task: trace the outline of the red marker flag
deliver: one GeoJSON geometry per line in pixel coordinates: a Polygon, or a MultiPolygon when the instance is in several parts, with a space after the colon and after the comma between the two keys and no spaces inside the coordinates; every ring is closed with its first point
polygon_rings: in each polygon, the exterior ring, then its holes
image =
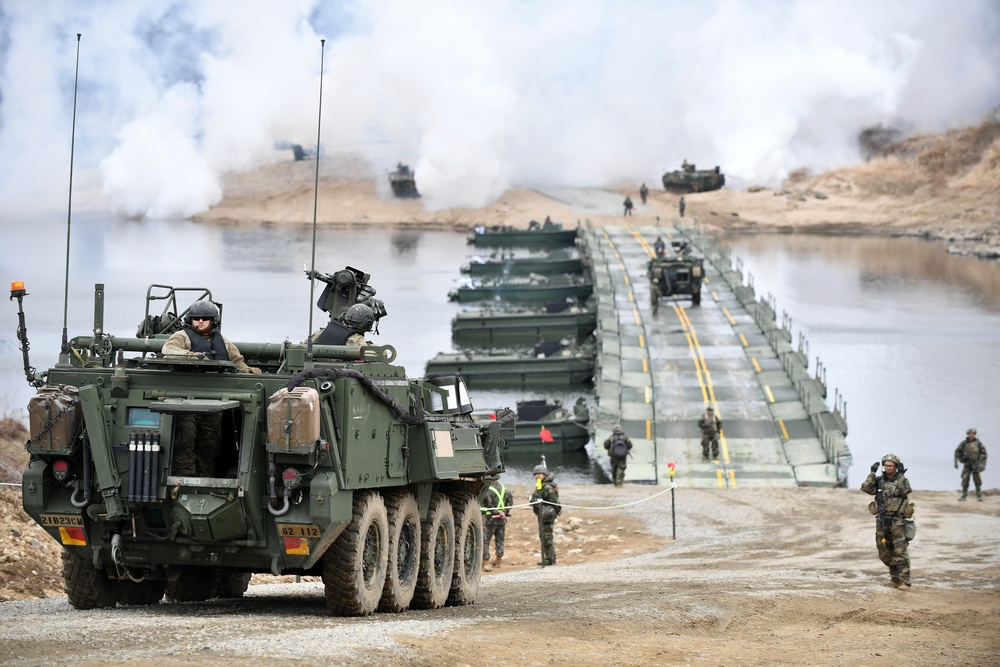
{"type": "Polygon", "coordinates": [[[551,443],[555,441],[552,435],[550,430],[543,426],[542,425],[539,435],[540,439],[544,442],[551,443]]]}

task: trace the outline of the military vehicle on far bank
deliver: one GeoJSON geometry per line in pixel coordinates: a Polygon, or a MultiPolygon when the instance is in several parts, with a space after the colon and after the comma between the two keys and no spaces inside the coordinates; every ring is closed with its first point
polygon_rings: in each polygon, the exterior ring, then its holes
{"type": "Polygon", "coordinates": [[[389,182],[394,195],[398,198],[418,198],[420,196],[415,183],[415,173],[409,166],[399,162],[395,170],[389,173],[389,182]]]}
{"type": "Polygon", "coordinates": [[[725,177],[720,171],[720,167],[716,166],[713,170],[697,170],[694,164],[690,164],[685,160],[681,169],[664,173],[662,177],[663,186],[666,191],[677,194],[697,193],[721,189],[725,184],[725,177]]]}
{"type": "Polygon", "coordinates": [[[650,280],[650,295],[653,314],[657,313],[661,299],[668,296],[683,295],[690,296],[692,305],[699,305],[701,300],[701,289],[704,276],[703,258],[695,255],[678,253],[674,254],[668,253],[664,256],[652,257],[648,263],[647,274],[650,280]]]}
{"type": "MultiPolygon", "coordinates": [[[[344,616],[469,604],[476,599],[481,575],[483,528],[477,495],[503,468],[499,451],[505,437],[513,436],[513,411],[500,411],[497,422],[478,426],[464,381],[454,376],[410,380],[390,347],[236,342],[247,363],[261,374],[239,373],[231,362],[191,355],[166,358],[159,353],[166,339],[191,318],[177,306],[192,296],[211,301],[208,289],[150,285],[137,338],[117,337],[104,331],[104,285],[95,285],[94,334],[65,340],[56,365],[39,372],[30,366],[22,300],[27,294],[22,283],[13,283],[10,297],[17,300],[25,376],[38,392],[29,402],[30,460],[22,478],[23,509],[63,546],[62,569],[69,604],[78,609],[157,604],[165,594],[169,602],[243,596],[252,572],[322,576],[328,609],[344,616]],[[175,456],[183,424],[206,418],[222,423],[212,475],[177,474],[175,456]]],[[[364,273],[350,267],[332,274],[307,273],[327,285],[318,303],[332,318],[357,302],[385,315],[364,273]]]]}

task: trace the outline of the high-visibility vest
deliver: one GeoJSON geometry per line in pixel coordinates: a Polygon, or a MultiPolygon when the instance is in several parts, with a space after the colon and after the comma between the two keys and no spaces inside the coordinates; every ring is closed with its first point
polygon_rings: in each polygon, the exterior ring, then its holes
{"type": "Polygon", "coordinates": [[[484,513],[489,514],[504,512],[506,508],[505,506],[504,499],[506,492],[505,486],[501,484],[498,491],[494,485],[489,486],[489,491],[493,492],[497,497],[497,502],[495,507],[481,507],[481,511],[484,513]]]}

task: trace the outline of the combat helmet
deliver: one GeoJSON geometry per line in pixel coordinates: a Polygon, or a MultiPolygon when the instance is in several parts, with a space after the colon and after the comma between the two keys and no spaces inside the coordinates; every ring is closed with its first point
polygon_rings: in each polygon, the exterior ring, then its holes
{"type": "Polygon", "coordinates": [[[978,430],[974,427],[971,428],[967,429],[967,435],[976,435],[978,430]]]}
{"type": "Polygon", "coordinates": [[[623,430],[620,424],[616,424],[613,429],[613,433],[618,434],[622,434],[623,430]]]}
{"type": "Polygon", "coordinates": [[[211,318],[215,325],[219,324],[220,311],[217,305],[213,302],[207,299],[201,299],[193,303],[188,310],[184,317],[184,323],[190,327],[192,318],[211,318]]]}
{"type": "Polygon", "coordinates": [[[900,464],[900,459],[895,455],[890,453],[882,457],[882,464],[884,465],[886,461],[890,461],[894,463],[898,467],[900,464]]]}
{"type": "Polygon", "coordinates": [[[536,465],[533,470],[533,474],[548,474],[548,470],[547,470],[546,466],[542,465],[536,465]]]}
{"type": "Polygon", "coordinates": [[[365,304],[357,303],[349,307],[344,316],[344,323],[351,328],[364,332],[371,331],[375,321],[374,314],[371,308],[365,304]]]}

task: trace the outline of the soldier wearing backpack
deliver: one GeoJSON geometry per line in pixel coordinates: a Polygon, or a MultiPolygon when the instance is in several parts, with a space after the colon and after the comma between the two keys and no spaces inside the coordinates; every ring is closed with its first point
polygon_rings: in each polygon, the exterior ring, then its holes
{"type": "Polygon", "coordinates": [[[705,414],[698,420],[698,425],[702,433],[702,438],[701,443],[703,454],[703,461],[709,461],[710,454],[713,459],[718,459],[719,455],[719,434],[722,426],[721,421],[715,414],[712,406],[707,406],[705,414]]]}
{"type": "Polygon", "coordinates": [[[627,463],[627,458],[633,445],[631,441],[624,433],[620,425],[615,425],[612,435],[607,438],[604,443],[604,448],[607,450],[611,460],[613,484],[620,487],[623,483],[625,470],[627,463]]]}

